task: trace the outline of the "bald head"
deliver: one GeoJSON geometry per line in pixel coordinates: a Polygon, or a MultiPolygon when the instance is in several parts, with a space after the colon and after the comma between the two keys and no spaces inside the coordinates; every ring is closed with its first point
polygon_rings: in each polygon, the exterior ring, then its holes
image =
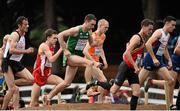
{"type": "Polygon", "coordinates": [[[104,19],[100,19],[98,22],[98,27],[100,27],[102,25],[108,25],[109,27],[109,25],[108,21],[104,19]]]}
{"type": "Polygon", "coordinates": [[[99,33],[106,33],[107,29],[108,31],[109,26],[109,22],[108,21],[104,19],[100,19],[98,22],[98,26],[97,31],[98,29],[99,33]]]}

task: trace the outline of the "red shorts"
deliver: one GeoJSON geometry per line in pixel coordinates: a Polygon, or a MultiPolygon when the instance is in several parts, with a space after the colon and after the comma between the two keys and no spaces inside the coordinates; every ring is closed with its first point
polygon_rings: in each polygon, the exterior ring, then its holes
{"type": "Polygon", "coordinates": [[[40,86],[42,86],[46,84],[47,80],[50,75],[50,68],[49,67],[45,67],[44,71],[44,75],[42,75],[41,70],[40,68],[36,70],[33,71],[34,81],[34,82],[40,86]]]}

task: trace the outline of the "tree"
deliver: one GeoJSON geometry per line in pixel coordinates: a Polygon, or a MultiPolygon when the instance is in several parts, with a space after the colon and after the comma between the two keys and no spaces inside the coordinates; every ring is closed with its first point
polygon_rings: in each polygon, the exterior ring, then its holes
{"type": "MultiPolygon", "coordinates": [[[[57,23],[56,19],[54,6],[56,5],[54,5],[55,1],[53,0],[45,0],[44,5],[44,12],[45,24],[47,28],[51,28],[57,30],[57,26],[56,22],[57,23]]],[[[62,56],[60,56],[52,65],[52,73],[60,76],[61,73],[62,75],[61,70],[61,66],[62,56]]],[[[56,52],[60,47],[59,43],[57,42],[55,49],[56,52]]]]}
{"type": "Polygon", "coordinates": [[[148,18],[153,20],[158,19],[158,14],[159,16],[158,11],[159,13],[158,9],[159,11],[158,6],[158,0],[142,0],[142,6],[143,4],[142,8],[144,9],[142,9],[144,13],[145,18],[148,18]]]}

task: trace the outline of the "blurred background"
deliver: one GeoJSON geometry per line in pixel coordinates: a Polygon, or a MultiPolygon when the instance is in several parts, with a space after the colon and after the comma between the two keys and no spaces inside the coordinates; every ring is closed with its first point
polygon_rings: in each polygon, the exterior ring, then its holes
{"type": "MultiPolygon", "coordinates": [[[[29,31],[27,34],[27,47],[32,46],[37,49],[40,43],[44,40],[43,33],[47,28],[51,28],[55,29],[59,32],[66,29],[83,23],[84,17],[86,14],[91,13],[95,14],[98,19],[104,18],[108,20],[110,25],[109,29],[107,33],[107,37],[105,41],[104,48],[107,58],[107,60],[110,66],[113,65],[117,66],[122,60],[122,55],[125,50],[126,44],[132,35],[140,30],[140,23],[142,19],[147,18],[154,20],[156,24],[156,28],[161,27],[163,18],[169,15],[173,16],[177,18],[177,27],[175,31],[171,34],[172,38],[179,35],[179,29],[180,21],[179,23],[180,16],[178,2],[178,0],[132,0],[125,0],[121,1],[115,0],[111,1],[107,0],[86,0],[82,1],[76,0],[0,0],[0,45],[2,45],[2,39],[5,34],[10,34],[16,27],[15,20],[16,22],[17,17],[22,15],[27,17],[29,20],[29,31]]],[[[62,62],[62,56],[53,64],[53,73],[63,76],[64,72],[64,68],[61,66],[62,62]]],[[[32,70],[36,56],[36,52],[31,55],[25,55],[23,61],[24,65],[28,67],[32,70]]],[[[113,74],[116,74],[116,69],[115,71],[113,74]]]]}

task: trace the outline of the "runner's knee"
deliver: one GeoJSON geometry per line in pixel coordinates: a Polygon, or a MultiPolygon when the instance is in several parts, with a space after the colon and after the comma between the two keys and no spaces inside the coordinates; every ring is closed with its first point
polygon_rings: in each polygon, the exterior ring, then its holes
{"type": "Polygon", "coordinates": [[[92,61],[88,61],[88,66],[92,67],[94,64],[94,62],[92,61]]]}
{"type": "Polygon", "coordinates": [[[30,83],[34,83],[34,78],[30,79],[29,78],[30,83]]]}
{"type": "Polygon", "coordinates": [[[174,84],[174,82],[175,82],[173,78],[169,78],[168,81],[168,83],[170,86],[174,84]]]}
{"type": "Polygon", "coordinates": [[[19,92],[19,88],[16,86],[12,86],[14,87],[8,88],[9,93],[10,92],[15,93],[19,92]]]}
{"type": "Polygon", "coordinates": [[[110,93],[114,94],[112,95],[116,94],[117,91],[113,89],[110,89],[110,93]]]}
{"type": "Polygon", "coordinates": [[[140,90],[135,90],[137,91],[133,91],[132,94],[133,95],[138,97],[139,95],[140,97],[140,90]]]}
{"type": "Polygon", "coordinates": [[[71,83],[64,81],[63,84],[64,87],[68,87],[72,84],[71,83]]]}
{"type": "Polygon", "coordinates": [[[15,91],[14,93],[19,93],[19,87],[15,86],[14,92],[15,91]]]}
{"type": "Polygon", "coordinates": [[[116,94],[119,89],[119,87],[117,85],[113,85],[110,89],[110,93],[114,94],[112,95],[116,94]]]}

